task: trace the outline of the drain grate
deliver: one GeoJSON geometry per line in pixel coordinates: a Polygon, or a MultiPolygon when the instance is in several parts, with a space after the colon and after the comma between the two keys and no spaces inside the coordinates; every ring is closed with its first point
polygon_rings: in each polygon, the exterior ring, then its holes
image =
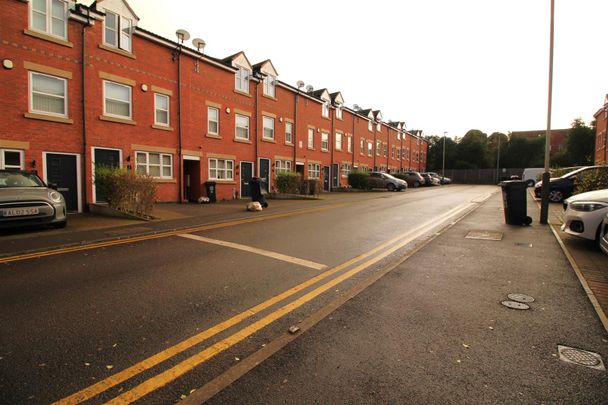
{"type": "Polygon", "coordinates": [[[509,308],[514,309],[521,310],[525,310],[530,309],[530,306],[524,303],[514,301],[506,300],[501,302],[501,304],[509,308]]]}
{"type": "Polygon", "coordinates": [[[470,231],[465,237],[465,238],[470,239],[487,240],[498,241],[502,240],[503,236],[503,233],[490,231],[480,230],[482,231],[470,231]]]}
{"type": "Polygon", "coordinates": [[[535,301],[535,299],[531,296],[519,293],[511,293],[513,294],[508,294],[509,301],[510,300],[515,301],[521,303],[531,303],[535,301]]]}
{"type": "Polygon", "coordinates": [[[594,369],[601,370],[605,371],[605,367],[602,359],[600,355],[596,353],[566,346],[558,345],[558,351],[560,360],[571,363],[594,369]]]}
{"type": "Polygon", "coordinates": [[[519,243],[515,243],[515,245],[521,247],[525,247],[532,248],[533,246],[533,244],[532,243],[528,243],[518,242],[519,243]]]}

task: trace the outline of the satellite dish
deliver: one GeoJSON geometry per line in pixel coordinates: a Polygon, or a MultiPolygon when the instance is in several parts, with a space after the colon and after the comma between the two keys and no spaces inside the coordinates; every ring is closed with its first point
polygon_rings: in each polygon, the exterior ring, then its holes
{"type": "Polygon", "coordinates": [[[196,38],[192,40],[192,44],[197,48],[197,51],[202,52],[202,50],[204,50],[206,43],[203,39],[199,38],[196,38]]]}
{"type": "Polygon", "coordinates": [[[309,93],[314,91],[314,87],[311,85],[307,85],[306,87],[306,91],[309,92],[309,93]]]}
{"type": "Polygon", "coordinates": [[[298,80],[296,84],[298,88],[299,89],[304,87],[305,85],[305,83],[303,81],[299,80],[298,80]]]}
{"type": "Polygon", "coordinates": [[[182,29],[178,29],[175,34],[180,42],[182,42],[188,40],[190,37],[190,35],[186,30],[182,29]]]}

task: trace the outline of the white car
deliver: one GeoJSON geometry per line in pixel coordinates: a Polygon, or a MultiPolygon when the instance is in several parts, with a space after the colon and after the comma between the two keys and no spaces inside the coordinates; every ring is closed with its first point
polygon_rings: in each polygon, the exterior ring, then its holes
{"type": "Polygon", "coordinates": [[[603,220],[602,229],[600,237],[600,247],[602,251],[608,255],[608,213],[603,220]]]}
{"type": "Polygon", "coordinates": [[[608,189],[604,189],[578,194],[573,196],[564,201],[564,206],[565,210],[563,218],[564,222],[561,229],[568,234],[599,242],[602,222],[608,211],[608,189]]]}

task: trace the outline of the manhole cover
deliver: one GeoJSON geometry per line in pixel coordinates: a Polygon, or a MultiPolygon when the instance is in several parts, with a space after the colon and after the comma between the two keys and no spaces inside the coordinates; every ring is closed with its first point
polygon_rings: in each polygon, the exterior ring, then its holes
{"type": "Polygon", "coordinates": [[[570,347],[558,345],[558,351],[560,360],[571,363],[595,369],[601,370],[605,370],[605,368],[601,357],[599,354],[592,352],[570,347]]]}
{"type": "Polygon", "coordinates": [[[517,293],[513,293],[508,295],[509,300],[515,301],[521,303],[530,303],[535,301],[536,300],[532,297],[528,295],[517,293]]]}
{"type": "Polygon", "coordinates": [[[498,241],[502,240],[503,235],[501,232],[485,231],[471,231],[464,237],[470,239],[489,240],[498,241]]]}
{"type": "Polygon", "coordinates": [[[530,308],[527,304],[522,303],[514,301],[513,301],[506,300],[501,302],[501,304],[509,308],[513,309],[522,310],[526,310],[530,308]]]}

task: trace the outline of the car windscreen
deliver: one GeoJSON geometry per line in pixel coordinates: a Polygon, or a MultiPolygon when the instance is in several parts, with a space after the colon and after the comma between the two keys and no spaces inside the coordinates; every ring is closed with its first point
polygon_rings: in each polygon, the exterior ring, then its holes
{"type": "Polygon", "coordinates": [[[0,172],[0,188],[27,187],[45,187],[45,186],[41,179],[37,175],[32,173],[10,172],[0,172]]]}
{"type": "Polygon", "coordinates": [[[560,177],[560,178],[564,179],[569,178],[576,175],[586,169],[587,169],[587,167],[583,167],[565,174],[560,177]]]}

